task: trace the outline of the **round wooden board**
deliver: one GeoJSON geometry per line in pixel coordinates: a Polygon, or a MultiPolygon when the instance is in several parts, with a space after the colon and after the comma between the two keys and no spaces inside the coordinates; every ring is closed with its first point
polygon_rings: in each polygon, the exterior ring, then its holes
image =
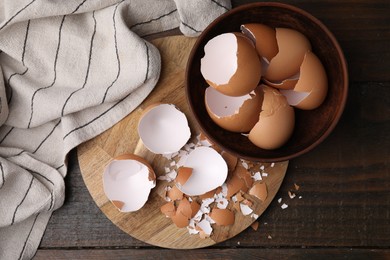
{"type": "MultiPolygon", "coordinates": [[[[167,182],[157,180],[157,185],[152,191],[146,204],[141,210],[131,213],[120,213],[103,193],[102,174],[106,165],[115,157],[122,154],[129,153],[140,155],[150,162],[158,176],[165,174],[164,168],[168,160],[147,150],[139,140],[137,130],[137,124],[142,112],[148,105],[158,102],[174,104],[187,116],[193,137],[199,135],[199,129],[186,102],[184,84],[184,75],[187,58],[196,39],[182,36],[172,36],[152,41],[160,51],[162,59],[162,70],[159,82],[153,91],[139,107],[110,129],[93,139],[80,145],[77,149],[78,157],[82,176],[89,191],[96,204],[109,219],[126,233],[144,242],[161,247],[185,249],[207,247],[223,241],[238,234],[252,224],[255,219],[250,216],[245,216],[238,212],[235,213],[235,221],[234,225],[223,227],[214,227],[213,233],[210,238],[202,239],[197,235],[189,235],[187,228],[177,228],[173,222],[160,212],[160,207],[166,203],[162,194],[167,182]]],[[[260,216],[268,206],[276,194],[284,178],[288,165],[288,161],[272,164],[264,164],[268,177],[264,178],[268,191],[268,197],[263,203],[255,198],[253,207],[254,213],[260,216]]]]}

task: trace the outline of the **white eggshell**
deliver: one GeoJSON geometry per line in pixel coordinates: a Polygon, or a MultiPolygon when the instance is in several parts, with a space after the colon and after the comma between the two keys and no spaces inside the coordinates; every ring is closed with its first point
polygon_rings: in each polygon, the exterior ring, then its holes
{"type": "Polygon", "coordinates": [[[138,125],[138,132],[142,141],[147,148],[154,153],[159,154],[170,154],[179,151],[187,142],[191,135],[186,116],[173,105],[169,104],[159,104],[161,105],[154,106],[143,115],[138,125]]]}
{"type": "Polygon", "coordinates": [[[184,167],[189,167],[193,169],[192,174],[185,184],[181,186],[178,184],[178,188],[184,193],[190,196],[195,196],[204,194],[222,185],[225,181],[227,177],[228,169],[227,165],[225,161],[220,154],[213,149],[208,147],[197,147],[189,154],[185,163],[184,167]]]}
{"type": "Polygon", "coordinates": [[[133,212],[139,210],[146,202],[150,193],[151,189],[155,187],[155,180],[150,180],[150,174],[148,166],[136,160],[113,160],[106,168],[103,174],[103,186],[106,196],[112,201],[119,201],[123,203],[123,206],[119,210],[123,212],[133,212]]]}

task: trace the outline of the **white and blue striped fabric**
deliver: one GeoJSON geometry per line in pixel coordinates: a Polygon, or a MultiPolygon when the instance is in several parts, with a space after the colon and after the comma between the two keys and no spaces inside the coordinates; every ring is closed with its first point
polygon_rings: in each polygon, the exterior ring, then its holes
{"type": "Polygon", "coordinates": [[[231,8],[230,0],[65,0],[1,0],[0,5],[0,227],[0,259],[29,259],[34,256],[52,212],[64,203],[64,178],[67,172],[67,155],[71,149],[105,131],[132,111],[146,98],[158,81],[160,70],[160,56],[156,48],[141,37],[179,27],[185,36],[196,36],[214,19],[231,8]]]}

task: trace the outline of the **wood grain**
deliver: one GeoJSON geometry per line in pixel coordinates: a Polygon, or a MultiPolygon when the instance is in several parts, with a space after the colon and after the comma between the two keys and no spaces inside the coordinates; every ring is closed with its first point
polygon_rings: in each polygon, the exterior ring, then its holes
{"type": "MultiPolygon", "coordinates": [[[[200,239],[198,235],[190,235],[186,228],[177,228],[173,222],[159,211],[164,202],[165,193],[164,188],[169,184],[164,181],[157,181],[157,185],[152,191],[147,202],[143,208],[133,213],[122,213],[117,210],[105,195],[103,190],[102,175],[106,166],[113,158],[126,153],[139,155],[149,161],[158,176],[165,174],[164,169],[170,164],[166,159],[149,151],[139,139],[138,133],[135,129],[143,112],[148,106],[157,102],[173,104],[187,115],[194,140],[200,132],[199,128],[187,104],[184,91],[184,73],[189,53],[196,39],[190,39],[183,36],[172,36],[152,41],[159,49],[162,59],[162,70],[159,82],[154,90],[140,106],[120,122],[104,133],[78,147],[78,155],[81,172],[87,187],[96,204],[102,211],[114,224],[133,237],[150,244],[168,248],[196,248],[209,246],[233,237],[248,227],[255,219],[236,212],[234,225],[226,227],[219,227],[215,225],[212,236],[206,239],[200,239]]],[[[253,198],[254,205],[252,207],[255,214],[261,215],[271,202],[280,187],[287,169],[288,162],[275,163],[271,168],[270,163],[264,165],[269,176],[264,180],[268,190],[268,198],[263,202],[253,198]]]]}

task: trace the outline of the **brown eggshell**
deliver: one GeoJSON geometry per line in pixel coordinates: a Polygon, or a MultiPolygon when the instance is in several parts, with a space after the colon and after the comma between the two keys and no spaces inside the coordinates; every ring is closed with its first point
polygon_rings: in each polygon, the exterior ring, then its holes
{"type": "MultiPolygon", "coordinates": [[[[234,132],[247,132],[251,130],[258,120],[258,116],[261,110],[261,105],[263,97],[262,95],[262,91],[256,88],[253,94],[248,95],[248,99],[246,99],[235,113],[228,116],[218,116],[218,113],[214,110],[213,112],[213,107],[222,106],[226,108],[233,103],[228,100],[222,98],[223,94],[218,94],[222,97],[219,99],[214,99],[215,104],[210,103],[213,102],[208,98],[212,90],[206,90],[205,99],[206,110],[213,121],[218,125],[226,130],[234,132]],[[226,102],[225,104],[222,102],[226,102]]],[[[236,99],[239,97],[229,97],[232,99],[236,99]]]]}
{"type": "Polygon", "coordinates": [[[259,58],[251,40],[244,36],[245,35],[234,34],[236,38],[237,42],[237,49],[233,50],[237,55],[237,69],[230,79],[227,84],[221,84],[219,85],[206,78],[205,79],[209,85],[213,87],[222,93],[229,96],[241,96],[249,93],[256,88],[260,80],[262,67],[261,62],[259,58]]]}
{"type": "Polygon", "coordinates": [[[300,109],[309,110],[314,109],[318,107],[322,104],[326,97],[328,88],[328,82],[326,73],[324,68],[321,62],[317,56],[313,52],[309,51],[306,54],[303,62],[300,69],[301,73],[300,77],[293,91],[302,92],[309,92],[309,95],[305,98],[298,104],[294,106],[300,109]]]}
{"type": "Polygon", "coordinates": [[[247,169],[240,165],[236,167],[235,174],[236,174],[244,181],[247,188],[253,187],[252,186],[254,181],[250,173],[247,169]]]}
{"type": "Polygon", "coordinates": [[[114,158],[114,160],[135,160],[143,164],[148,167],[149,171],[149,181],[151,181],[156,180],[156,176],[154,171],[152,167],[149,163],[148,161],[141,157],[134,154],[122,154],[124,155],[120,155],[114,158]]]}
{"type": "Polygon", "coordinates": [[[189,219],[180,212],[177,211],[175,215],[171,216],[171,218],[175,225],[179,228],[183,228],[189,225],[189,219]]]}
{"type": "Polygon", "coordinates": [[[258,182],[249,190],[249,194],[254,196],[258,198],[259,199],[264,202],[268,196],[267,187],[265,183],[266,182],[258,182]]]}
{"type": "Polygon", "coordinates": [[[262,86],[264,93],[264,99],[261,114],[260,112],[259,121],[250,132],[248,137],[250,141],[260,148],[267,149],[275,149],[283,145],[290,137],[294,129],[295,119],[294,109],[288,104],[286,98],[277,90],[267,86],[263,85],[262,86]]]}
{"type": "Polygon", "coordinates": [[[183,197],[183,192],[182,192],[175,186],[174,186],[168,191],[167,192],[167,196],[173,201],[177,200],[181,200],[183,197]]]}
{"type": "Polygon", "coordinates": [[[175,181],[177,183],[180,185],[184,185],[190,177],[192,175],[192,171],[193,169],[189,167],[185,167],[183,166],[178,169],[178,173],[176,178],[175,181]]]}
{"type": "Polygon", "coordinates": [[[190,204],[192,213],[191,216],[192,219],[196,214],[199,211],[200,207],[199,203],[195,202],[197,201],[192,201],[190,204]]]}
{"type": "Polygon", "coordinates": [[[311,45],[308,39],[301,33],[295,30],[286,28],[276,28],[276,37],[278,45],[279,52],[270,62],[267,70],[265,76],[266,79],[271,82],[280,82],[286,79],[290,78],[298,72],[304,58],[306,52],[311,49],[311,45]]]}
{"type": "Polygon", "coordinates": [[[253,23],[241,25],[241,31],[255,43],[256,49],[260,57],[265,57],[269,62],[278,52],[278,46],[276,37],[276,33],[275,29],[263,24],[253,23]]]}
{"type": "Polygon", "coordinates": [[[191,205],[187,198],[183,198],[179,203],[179,204],[177,208],[177,212],[180,212],[189,219],[190,219],[192,214],[192,210],[191,205]]]}
{"type": "Polygon", "coordinates": [[[235,216],[233,212],[228,209],[223,209],[215,208],[211,210],[210,216],[215,222],[218,226],[226,226],[234,224],[235,216]]]}
{"type": "Polygon", "coordinates": [[[162,213],[168,217],[173,217],[171,216],[175,215],[176,211],[175,206],[173,201],[167,203],[162,206],[161,207],[160,209],[162,213]]]}
{"type": "MultiPolygon", "coordinates": [[[[227,181],[226,183],[227,187],[227,197],[229,198],[241,190],[241,191],[246,192],[248,189],[244,180],[239,177],[238,175],[233,173],[227,181]]],[[[236,173],[237,169],[237,167],[235,171],[236,173]]]]}

